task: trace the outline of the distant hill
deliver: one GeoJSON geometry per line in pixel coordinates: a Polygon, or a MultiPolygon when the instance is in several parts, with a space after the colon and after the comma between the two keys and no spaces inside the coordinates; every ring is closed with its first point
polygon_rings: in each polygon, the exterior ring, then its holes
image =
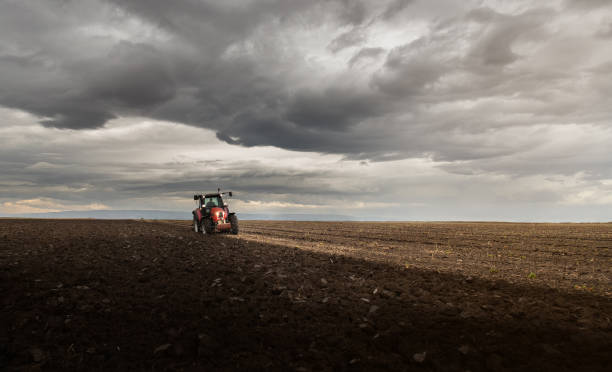
{"type": "MultiPolygon", "coordinates": [[[[39,213],[15,214],[0,214],[0,217],[31,218],[78,218],[101,219],[148,219],[171,220],[192,220],[191,211],[140,210],[92,210],[90,211],[70,211],[39,213]]],[[[284,220],[307,221],[351,221],[357,219],[351,216],[330,214],[331,215],[319,214],[275,214],[271,213],[267,214],[238,213],[239,218],[243,220],[284,220]]]]}

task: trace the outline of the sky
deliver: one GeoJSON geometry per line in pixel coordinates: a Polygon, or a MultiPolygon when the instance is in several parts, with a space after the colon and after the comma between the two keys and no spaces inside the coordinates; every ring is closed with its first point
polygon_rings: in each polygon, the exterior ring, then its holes
{"type": "Polygon", "coordinates": [[[0,0],[0,214],[50,212],[70,210],[130,209],[193,210],[193,194],[224,188],[236,192],[230,206],[240,213],[336,214],[381,220],[612,221],[612,2],[605,0],[488,1],[484,0],[207,0],[0,0]]]}

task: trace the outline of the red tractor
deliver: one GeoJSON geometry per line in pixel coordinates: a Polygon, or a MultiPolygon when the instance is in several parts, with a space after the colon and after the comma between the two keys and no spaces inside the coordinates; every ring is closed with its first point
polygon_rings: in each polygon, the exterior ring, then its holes
{"type": "Polygon", "coordinates": [[[193,210],[193,227],[195,232],[202,233],[211,234],[215,232],[230,232],[233,234],[238,234],[238,219],[234,212],[229,212],[228,205],[223,200],[222,195],[227,195],[232,198],[232,192],[220,192],[220,190],[216,193],[194,195],[194,198],[197,202],[197,208],[193,210]]]}

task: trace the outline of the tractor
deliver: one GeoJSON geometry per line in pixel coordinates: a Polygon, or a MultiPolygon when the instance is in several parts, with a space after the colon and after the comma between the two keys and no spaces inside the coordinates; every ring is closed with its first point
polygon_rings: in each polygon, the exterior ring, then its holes
{"type": "Polygon", "coordinates": [[[230,232],[233,234],[238,234],[238,219],[234,212],[230,212],[227,204],[223,199],[223,194],[232,197],[232,192],[221,192],[219,188],[216,193],[194,195],[194,199],[197,203],[197,208],[193,210],[193,228],[196,233],[200,233],[211,234],[217,232],[230,232]]]}

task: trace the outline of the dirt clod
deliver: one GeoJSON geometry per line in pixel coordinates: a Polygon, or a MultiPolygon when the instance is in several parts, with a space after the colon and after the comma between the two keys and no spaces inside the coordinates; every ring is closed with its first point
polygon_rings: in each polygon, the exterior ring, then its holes
{"type": "Polygon", "coordinates": [[[33,361],[37,363],[41,362],[45,359],[46,355],[41,349],[37,348],[31,348],[29,351],[31,357],[33,361]]]}
{"type": "Polygon", "coordinates": [[[159,345],[159,346],[155,348],[154,353],[155,354],[161,353],[166,351],[173,345],[169,343],[167,343],[165,344],[159,345]]]}
{"type": "Polygon", "coordinates": [[[463,345],[459,347],[458,350],[461,354],[466,355],[470,352],[470,347],[467,345],[463,345]]]}
{"type": "Polygon", "coordinates": [[[418,363],[422,363],[425,361],[427,353],[426,351],[419,353],[415,353],[413,356],[413,360],[417,362],[418,363]]]}

